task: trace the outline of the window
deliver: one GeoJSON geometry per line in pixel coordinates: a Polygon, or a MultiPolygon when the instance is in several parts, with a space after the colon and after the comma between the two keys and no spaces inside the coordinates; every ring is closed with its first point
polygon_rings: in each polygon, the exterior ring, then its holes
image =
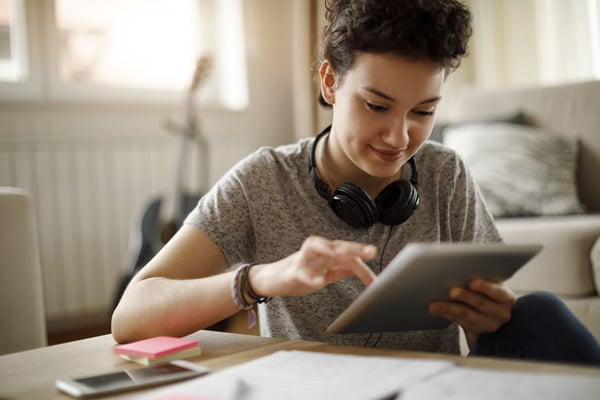
{"type": "Polygon", "coordinates": [[[58,49],[59,77],[62,82],[89,83],[107,86],[158,89],[185,89],[188,78],[193,73],[194,63],[194,56],[198,48],[196,41],[200,39],[195,29],[197,11],[193,0],[178,0],[176,7],[171,0],[56,0],[55,6],[56,34],[55,38],[58,49]]]}
{"type": "Polygon", "coordinates": [[[198,59],[204,57],[210,57],[212,67],[203,85],[199,101],[234,110],[244,109],[248,104],[248,92],[243,10],[243,0],[90,0],[0,0],[0,97],[11,97],[16,92],[35,85],[36,91],[30,90],[33,95],[56,100],[106,100],[111,101],[172,102],[181,100],[181,93],[191,85],[198,59]],[[24,81],[9,87],[3,83],[24,81]],[[33,70],[28,74],[28,59],[33,70]],[[27,31],[25,21],[29,22],[27,31]]]}
{"type": "Polygon", "coordinates": [[[473,13],[474,33],[471,47],[475,85],[492,88],[516,86],[550,85],[571,82],[600,79],[600,0],[506,0],[500,1],[478,0],[468,0],[473,13]]]}
{"type": "Polygon", "coordinates": [[[22,0],[0,0],[0,81],[11,82],[16,82],[24,80],[27,76],[28,69],[27,60],[24,9],[24,5],[22,0]]]}
{"type": "Polygon", "coordinates": [[[190,84],[196,65],[197,58],[202,55],[211,57],[213,67],[204,88],[206,98],[230,109],[242,109],[247,106],[248,98],[242,8],[242,0],[151,0],[55,0],[55,33],[54,44],[58,62],[57,73],[60,86],[66,86],[74,90],[78,87],[107,87],[170,91],[185,90],[190,84]]]}

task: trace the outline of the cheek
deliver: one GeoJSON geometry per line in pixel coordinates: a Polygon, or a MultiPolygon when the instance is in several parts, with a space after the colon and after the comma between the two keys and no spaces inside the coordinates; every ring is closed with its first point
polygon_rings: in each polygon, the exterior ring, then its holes
{"type": "Polygon", "coordinates": [[[411,153],[414,155],[422,146],[427,140],[431,134],[433,124],[429,124],[426,126],[422,126],[417,130],[410,136],[410,141],[411,153]]]}
{"type": "Polygon", "coordinates": [[[333,115],[333,122],[337,129],[338,130],[344,132],[344,135],[351,141],[360,141],[362,136],[373,130],[376,123],[376,120],[365,111],[364,106],[354,101],[339,102],[334,106],[333,115]]]}
{"type": "Polygon", "coordinates": [[[409,155],[411,156],[417,153],[430,136],[433,128],[433,122],[421,121],[419,123],[415,123],[409,131],[409,155]]]}
{"type": "Polygon", "coordinates": [[[432,132],[434,127],[435,119],[433,118],[428,118],[427,120],[421,121],[415,125],[413,132],[412,139],[419,142],[423,142],[428,139],[432,132]]]}
{"type": "Polygon", "coordinates": [[[347,121],[359,120],[363,114],[363,110],[359,102],[346,96],[338,96],[339,100],[334,106],[334,115],[336,114],[343,118],[343,121],[346,121],[347,124],[351,124],[347,121]]]}

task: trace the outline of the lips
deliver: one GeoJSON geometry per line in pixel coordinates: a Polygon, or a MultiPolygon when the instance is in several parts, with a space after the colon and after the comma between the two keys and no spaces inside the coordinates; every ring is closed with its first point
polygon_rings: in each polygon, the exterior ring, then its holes
{"type": "Polygon", "coordinates": [[[382,160],[388,162],[393,162],[397,161],[401,158],[403,154],[403,150],[391,150],[379,149],[372,147],[371,148],[372,150],[375,155],[382,160]]]}

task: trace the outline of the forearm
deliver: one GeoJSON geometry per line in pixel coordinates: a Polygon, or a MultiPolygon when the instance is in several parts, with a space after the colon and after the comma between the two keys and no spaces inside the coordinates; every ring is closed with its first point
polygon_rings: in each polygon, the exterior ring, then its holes
{"type": "Polygon", "coordinates": [[[177,280],[165,278],[149,278],[132,283],[125,292],[112,317],[112,333],[115,340],[120,343],[127,342],[160,335],[183,336],[210,325],[223,319],[235,313],[238,309],[232,301],[229,287],[234,274],[226,273],[206,278],[177,280]]]}

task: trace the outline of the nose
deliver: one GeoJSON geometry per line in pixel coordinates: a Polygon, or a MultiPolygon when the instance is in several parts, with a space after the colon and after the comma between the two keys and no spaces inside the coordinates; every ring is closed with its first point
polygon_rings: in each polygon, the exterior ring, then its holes
{"type": "Polygon", "coordinates": [[[399,117],[391,121],[389,125],[382,131],[381,138],[383,142],[392,147],[397,149],[407,147],[409,140],[409,121],[405,118],[399,117]]]}

